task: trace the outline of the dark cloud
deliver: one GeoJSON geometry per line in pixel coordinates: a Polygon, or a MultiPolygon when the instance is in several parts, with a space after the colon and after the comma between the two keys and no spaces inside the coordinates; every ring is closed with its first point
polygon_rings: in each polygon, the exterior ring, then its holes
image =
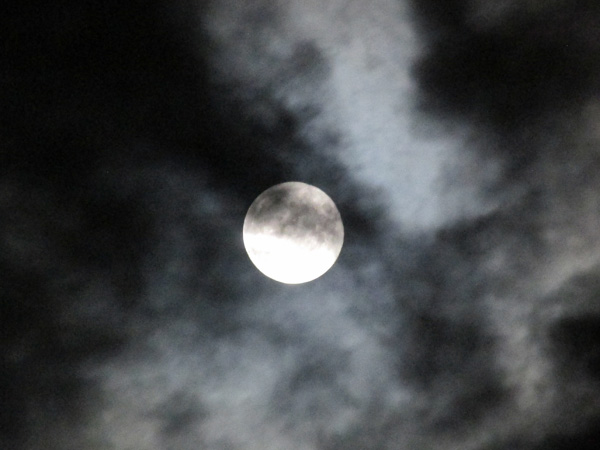
{"type": "MultiPolygon", "coordinates": [[[[600,88],[598,76],[600,65],[597,25],[600,20],[600,12],[594,2],[556,2],[529,12],[524,8],[515,12],[508,7],[504,17],[500,12],[492,25],[485,21],[486,15],[477,13],[471,2],[414,1],[413,4],[429,49],[414,70],[425,95],[424,100],[426,107],[445,115],[457,114],[487,123],[506,132],[522,129],[578,106],[600,88]]],[[[481,2],[480,8],[485,10],[486,2],[481,2]]]]}

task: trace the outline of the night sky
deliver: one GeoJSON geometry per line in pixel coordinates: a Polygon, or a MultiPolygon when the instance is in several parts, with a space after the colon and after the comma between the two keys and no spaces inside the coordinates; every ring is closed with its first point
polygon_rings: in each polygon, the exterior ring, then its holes
{"type": "Polygon", "coordinates": [[[80,1],[5,1],[0,12],[0,450],[592,450],[600,439],[600,94],[600,2],[588,0],[270,0],[80,1]],[[264,277],[251,263],[241,242],[244,217],[252,201],[265,189],[285,181],[301,181],[322,188],[340,208],[346,238],[338,262],[321,278],[302,285],[285,285],[264,277]]]}

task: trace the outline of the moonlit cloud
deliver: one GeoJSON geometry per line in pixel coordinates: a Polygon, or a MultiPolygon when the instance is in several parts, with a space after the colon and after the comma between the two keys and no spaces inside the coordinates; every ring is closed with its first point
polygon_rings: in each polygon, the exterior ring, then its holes
{"type": "MultiPolygon", "coordinates": [[[[413,231],[434,228],[461,218],[476,216],[490,211],[494,204],[480,197],[478,192],[495,181],[500,168],[496,163],[473,157],[464,148],[474,136],[474,131],[456,127],[444,133],[434,125],[424,126],[422,122],[430,120],[418,113],[416,106],[417,86],[411,73],[413,65],[423,50],[409,15],[408,4],[391,0],[380,0],[366,4],[336,0],[323,7],[315,2],[289,2],[273,13],[272,25],[257,27],[242,14],[250,5],[231,8],[221,4],[214,13],[219,19],[209,29],[222,51],[214,53],[214,63],[219,79],[240,87],[240,95],[250,99],[248,108],[252,109],[255,93],[266,91],[293,113],[302,116],[302,110],[314,108],[319,114],[303,123],[299,131],[305,140],[319,144],[325,140],[322,136],[333,131],[342,138],[337,146],[328,150],[364,184],[380,194],[380,200],[401,227],[413,231]],[[328,68],[324,77],[320,71],[298,71],[286,78],[280,78],[296,49],[306,41],[316,48],[328,68]],[[242,41],[236,38],[236,30],[247,37],[242,41]],[[261,45],[262,51],[257,54],[250,50],[261,45]],[[461,184],[454,182],[455,177],[461,177],[461,184]]],[[[261,2],[253,4],[252,9],[260,9],[261,2]]]]}

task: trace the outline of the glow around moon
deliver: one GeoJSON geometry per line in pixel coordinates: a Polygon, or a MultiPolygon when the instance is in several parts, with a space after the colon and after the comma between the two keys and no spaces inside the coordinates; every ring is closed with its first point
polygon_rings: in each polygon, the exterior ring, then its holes
{"type": "Polygon", "coordinates": [[[259,195],[250,207],[245,218],[243,229],[243,238],[245,247],[252,262],[263,274],[279,282],[290,284],[298,284],[311,281],[321,276],[331,268],[337,259],[343,245],[344,229],[339,211],[329,196],[314,186],[299,182],[288,182],[273,186],[259,195]]]}

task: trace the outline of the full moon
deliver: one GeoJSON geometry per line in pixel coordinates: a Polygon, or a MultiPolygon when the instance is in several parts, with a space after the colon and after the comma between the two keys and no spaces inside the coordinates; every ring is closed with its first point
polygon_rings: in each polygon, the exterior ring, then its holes
{"type": "Polygon", "coordinates": [[[263,274],[279,282],[289,284],[298,284],[311,281],[321,276],[331,268],[339,256],[344,241],[344,229],[339,211],[330,197],[317,187],[300,182],[286,182],[269,188],[257,197],[250,207],[246,215],[243,227],[243,239],[245,247],[251,261],[263,274]]]}

